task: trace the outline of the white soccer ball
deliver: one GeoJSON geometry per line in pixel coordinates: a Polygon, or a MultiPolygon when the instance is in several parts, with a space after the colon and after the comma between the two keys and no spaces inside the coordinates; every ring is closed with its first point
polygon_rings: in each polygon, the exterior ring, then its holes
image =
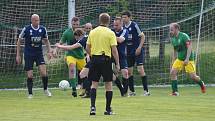
{"type": "Polygon", "coordinates": [[[61,82],[60,80],[59,87],[60,89],[65,91],[65,90],[69,88],[70,86],[69,82],[66,80],[62,80],[61,82]]]}

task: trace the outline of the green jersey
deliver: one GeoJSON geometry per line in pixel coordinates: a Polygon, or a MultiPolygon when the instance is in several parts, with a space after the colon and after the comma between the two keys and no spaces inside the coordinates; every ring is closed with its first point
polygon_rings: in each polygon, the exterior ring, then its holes
{"type": "MultiPolygon", "coordinates": [[[[184,61],[186,59],[187,53],[188,47],[187,49],[186,42],[187,42],[191,41],[189,37],[186,33],[180,32],[179,31],[178,37],[175,37],[175,36],[171,38],[171,42],[174,48],[177,52],[178,54],[177,58],[182,61],[184,61]]],[[[189,59],[191,61],[195,60],[194,59],[194,55],[192,51],[189,59]]]]}
{"type": "MultiPolygon", "coordinates": [[[[68,44],[66,45],[72,45],[76,43],[77,41],[75,40],[73,30],[71,28],[67,28],[69,29],[65,30],[61,38],[61,42],[66,43],[68,44]]],[[[83,49],[81,46],[80,48],[72,49],[74,50],[69,50],[66,52],[66,56],[71,56],[78,59],[83,59],[85,58],[83,49]]]]}

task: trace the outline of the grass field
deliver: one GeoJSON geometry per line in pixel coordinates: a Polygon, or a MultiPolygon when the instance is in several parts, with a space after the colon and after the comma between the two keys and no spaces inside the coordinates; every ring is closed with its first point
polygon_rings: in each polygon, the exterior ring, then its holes
{"type": "Polygon", "coordinates": [[[117,115],[107,116],[103,115],[105,103],[104,91],[100,88],[97,94],[98,94],[96,103],[97,105],[97,116],[89,116],[89,110],[90,100],[88,99],[74,98],[70,96],[70,91],[52,90],[53,97],[49,98],[44,96],[41,90],[35,91],[34,99],[27,99],[25,91],[0,91],[0,121],[66,121],[130,121],[194,121],[215,121],[215,104],[214,102],[215,98],[214,91],[215,93],[215,88],[209,86],[206,94],[201,94],[199,87],[180,87],[180,94],[182,94],[178,97],[169,96],[170,88],[151,88],[152,95],[148,97],[140,96],[143,88],[137,88],[137,96],[133,97],[120,97],[118,90],[114,87],[114,96],[112,106],[116,114],[117,115]]]}

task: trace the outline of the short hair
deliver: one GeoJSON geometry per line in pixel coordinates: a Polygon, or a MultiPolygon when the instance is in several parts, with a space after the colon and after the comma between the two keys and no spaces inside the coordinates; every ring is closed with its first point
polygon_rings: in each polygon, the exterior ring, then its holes
{"type": "Polygon", "coordinates": [[[109,24],[110,22],[110,17],[108,13],[101,13],[99,16],[99,23],[102,24],[109,24]]]}
{"type": "Polygon", "coordinates": [[[177,23],[171,23],[172,27],[173,25],[174,27],[175,28],[179,30],[180,30],[180,25],[177,23]]]}
{"type": "Polygon", "coordinates": [[[74,35],[77,36],[83,36],[84,34],[84,30],[83,32],[82,28],[76,28],[74,31],[74,35]]]}
{"type": "Polygon", "coordinates": [[[123,13],[122,11],[122,16],[124,15],[128,15],[126,16],[131,17],[132,16],[130,11],[124,11],[123,13]]]}
{"type": "Polygon", "coordinates": [[[76,22],[79,21],[79,18],[75,16],[75,17],[72,18],[72,21],[76,22]]]}
{"type": "Polygon", "coordinates": [[[122,21],[122,18],[120,17],[115,17],[114,21],[118,21],[116,20],[122,21]]]}

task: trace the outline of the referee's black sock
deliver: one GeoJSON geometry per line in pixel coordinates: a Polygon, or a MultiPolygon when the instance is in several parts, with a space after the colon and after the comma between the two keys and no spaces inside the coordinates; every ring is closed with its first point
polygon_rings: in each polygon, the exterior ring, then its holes
{"type": "Polygon", "coordinates": [[[117,76],[115,81],[114,81],[116,85],[119,89],[122,96],[124,94],[122,85],[118,77],[117,76]]]}
{"type": "Polygon", "coordinates": [[[148,93],[148,87],[147,76],[143,76],[142,79],[142,84],[145,92],[146,90],[148,93]]]}
{"type": "Polygon", "coordinates": [[[27,81],[27,86],[29,95],[30,94],[32,94],[33,83],[33,79],[32,78],[28,78],[27,81]]]}
{"type": "Polygon", "coordinates": [[[92,88],[91,91],[90,95],[91,93],[91,107],[95,107],[96,95],[96,89],[94,88],[92,88]]]}
{"type": "Polygon", "coordinates": [[[122,82],[124,90],[124,94],[126,94],[128,90],[128,86],[129,80],[125,78],[122,78],[123,81],[122,82]]]}
{"type": "Polygon", "coordinates": [[[110,108],[112,99],[113,93],[113,91],[106,91],[106,111],[110,111],[111,107],[110,108]]]}
{"type": "Polygon", "coordinates": [[[134,83],[133,76],[130,76],[129,79],[129,88],[131,92],[135,92],[134,87],[134,83]]]}
{"type": "Polygon", "coordinates": [[[42,77],[43,86],[44,90],[47,90],[48,82],[48,78],[49,77],[46,76],[42,77]]]}

